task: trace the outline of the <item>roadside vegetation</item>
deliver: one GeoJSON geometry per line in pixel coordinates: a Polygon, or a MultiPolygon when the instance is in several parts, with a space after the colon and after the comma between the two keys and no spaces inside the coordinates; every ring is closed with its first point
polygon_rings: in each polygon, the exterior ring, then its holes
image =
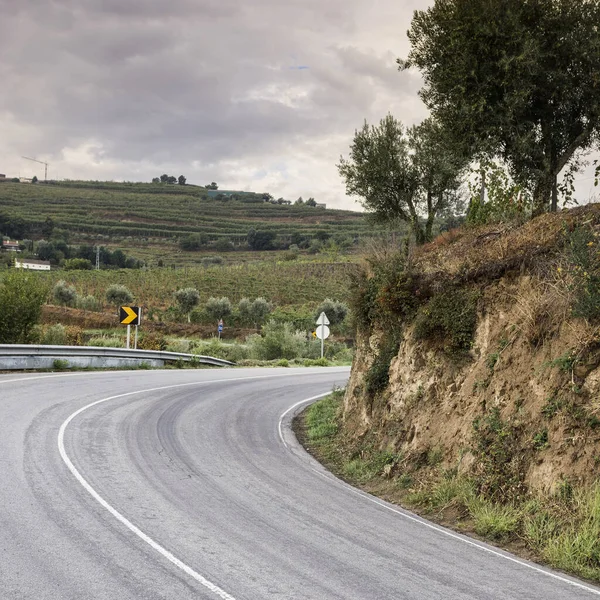
{"type": "MultiPolygon", "coordinates": [[[[560,482],[552,494],[533,493],[505,495],[511,483],[499,470],[492,475],[507,486],[502,494],[488,487],[490,471],[471,477],[459,474],[459,463],[453,468],[442,467],[442,448],[432,448],[422,459],[421,469],[417,469],[392,447],[381,450],[378,438],[368,433],[360,439],[350,436],[342,420],[344,391],[337,390],[327,397],[311,405],[295,420],[294,429],[309,451],[333,472],[348,482],[380,497],[408,508],[438,523],[502,546],[520,555],[596,582],[600,580],[600,484],[578,488],[566,479],[560,482]]],[[[471,443],[475,452],[484,452],[488,462],[501,462],[510,459],[509,447],[490,452],[485,439],[486,431],[475,429],[471,443]]],[[[493,416],[486,427],[498,427],[497,416],[493,416]]]]}

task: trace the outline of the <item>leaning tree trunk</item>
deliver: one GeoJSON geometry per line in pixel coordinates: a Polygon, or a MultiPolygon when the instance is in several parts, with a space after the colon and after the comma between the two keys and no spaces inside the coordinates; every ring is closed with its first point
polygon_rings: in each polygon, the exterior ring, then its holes
{"type": "Polygon", "coordinates": [[[532,216],[535,217],[547,212],[551,205],[551,198],[553,191],[553,186],[555,179],[553,175],[545,173],[546,174],[541,175],[536,184],[534,191],[532,216]]]}

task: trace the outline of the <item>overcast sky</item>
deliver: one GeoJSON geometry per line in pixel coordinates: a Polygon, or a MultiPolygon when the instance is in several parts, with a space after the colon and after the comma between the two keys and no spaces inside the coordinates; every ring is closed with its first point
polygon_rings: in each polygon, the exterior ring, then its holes
{"type": "MultiPolygon", "coordinates": [[[[43,167],[22,159],[22,155],[49,161],[49,178],[149,181],[163,173],[186,176],[189,183],[202,184],[217,180],[221,188],[263,191],[290,199],[313,196],[333,207],[358,209],[359,205],[346,196],[335,166],[341,153],[346,155],[355,130],[366,119],[375,123],[389,111],[408,125],[418,122],[427,114],[417,94],[421,82],[417,73],[399,73],[394,60],[408,53],[407,31],[414,10],[428,7],[428,0],[13,0],[0,0],[0,174],[43,177],[43,167]]],[[[591,186],[588,169],[578,186],[579,196],[587,199],[591,186]]]]}

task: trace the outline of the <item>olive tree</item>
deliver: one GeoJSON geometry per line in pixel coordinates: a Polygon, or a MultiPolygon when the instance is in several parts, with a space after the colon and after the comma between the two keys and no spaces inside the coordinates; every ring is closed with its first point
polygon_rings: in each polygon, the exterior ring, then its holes
{"type": "Polygon", "coordinates": [[[129,291],[127,287],[121,284],[112,284],[107,288],[106,293],[106,298],[109,303],[117,306],[130,304],[133,300],[133,294],[129,291]]]}
{"type": "Polygon", "coordinates": [[[185,288],[178,290],[174,293],[174,297],[182,313],[187,315],[188,324],[191,320],[191,312],[198,304],[200,299],[200,295],[197,289],[189,287],[191,288],[185,288]]]}
{"type": "Polygon", "coordinates": [[[208,316],[211,320],[216,321],[223,319],[230,315],[232,311],[232,306],[230,300],[226,297],[216,298],[210,297],[205,306],[205,310],[208,316]]]}
{"type": "Polygon", "coordinates": [[[75,306],[77,299],[77,293],[75,287],[66,283],[64,280],[59,280],[54,286],[52,292],[53,299],[57,304],[67,306],[75,306]]]}

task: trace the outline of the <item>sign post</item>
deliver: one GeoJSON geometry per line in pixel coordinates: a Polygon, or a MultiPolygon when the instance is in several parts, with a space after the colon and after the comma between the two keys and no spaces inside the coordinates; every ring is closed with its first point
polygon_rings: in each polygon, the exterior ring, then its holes
{"type": "Polygon", "coordinates": [[[138,327],[141,321],[141,307],[137,307],[121,306],[119,314],[120,323],[127,325],[127,337],[126,348],[130,350],[131,329],[131,325],[135,325],[135,338],[134,342],[136,350],[137,349],[138,331],[138,327]]]}
{"type": "Polygon", "coordinates": [[[319,316],[317,320],[317,324],[316,335],[321,341],[321,358],[325,357],[324,356],[324,340],[330,335],[330,331],[328,326],[330,322],[326,315],[323,311],[319,316]]]}

